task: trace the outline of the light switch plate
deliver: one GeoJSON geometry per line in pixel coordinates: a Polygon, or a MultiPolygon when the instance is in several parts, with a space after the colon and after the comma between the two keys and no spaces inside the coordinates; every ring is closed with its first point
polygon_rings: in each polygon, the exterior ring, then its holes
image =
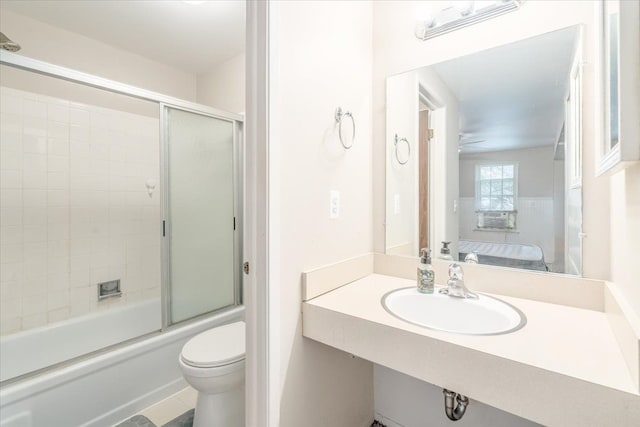
{"type": "Polygon", "coordinates": [[[399,194],[395,194],[394,197],[394,214],[400,214],[400,196],[399,194]]]}
{"type": "Polygon", "coordinates": [[[340,192],[335,190],[331,190],[330,193],[330,205],[329,218],[332,219],[336,219],[339,217],[340,211],[340,192]]]}

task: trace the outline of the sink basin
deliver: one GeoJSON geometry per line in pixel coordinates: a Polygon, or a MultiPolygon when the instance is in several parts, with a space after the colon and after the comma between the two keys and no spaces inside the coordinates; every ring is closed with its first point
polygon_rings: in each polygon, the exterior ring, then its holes
{"type": "Polygon", "coordinates": [[[479,294],[477,299],[467,299],[451,297],[447,295],[438,293],[438,287],[433,294],[419,293],[415,287],[396,290],[388,293],[382,299],[382,305],[391,314],[407,322],[430,329],[454,333],[472,335],[490,335],[505,334],[522,328],[526,322],[526,318],[523,313],[511,305],[492,297],[479,294]]]}

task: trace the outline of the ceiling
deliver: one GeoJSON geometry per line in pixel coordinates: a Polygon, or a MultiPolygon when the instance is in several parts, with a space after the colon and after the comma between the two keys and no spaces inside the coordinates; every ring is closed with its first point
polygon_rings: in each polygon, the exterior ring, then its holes
{"type": "Polygon", "coordinates": [[[204,73],[245,50],[245,1],[213,1],[191,2],[172,0],[138,1],[134,0],[72,0],[21,1],[13,0],[2,0],[1,7],[46,23],[102,42],[193,73],[204,73]]]}
{"type": "Polygon", "coordinates": [[[460,112],[461,153],[470,153],[528,148],[553,145],[558,139],[564,120],[564,102],[568,92],[569,76],[579,28],[572,27],[441,63],[431,67],[459,100],[460,112]]]}

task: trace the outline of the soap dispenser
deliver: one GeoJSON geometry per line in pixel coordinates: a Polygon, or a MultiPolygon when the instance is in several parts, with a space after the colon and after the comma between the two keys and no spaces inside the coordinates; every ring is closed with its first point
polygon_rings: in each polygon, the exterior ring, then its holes
{"type": "Polygon", "coordinates": [[[449,241],[442,241],[442,245],[443,245],[441,249],[439,258],[445,260],[449,261],[453,261],[454,260],[450,253],[450,250],[449,245],[452,243],[449,241]]]}
{"type": "Polygon", "coordinates": [[[435,273],[431,265],[430,248],[422,248],[421,253],[420,262],[417,269],[417,290],[422,293],[431,294],[434,292],[435,277],[435,273]]]}

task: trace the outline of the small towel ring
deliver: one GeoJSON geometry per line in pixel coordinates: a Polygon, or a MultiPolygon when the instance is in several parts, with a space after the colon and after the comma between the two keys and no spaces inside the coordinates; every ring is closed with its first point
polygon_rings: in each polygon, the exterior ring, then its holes
{"type": "Polygon", "coordinates": [[[397,160],[400,165],[404,165],[408,162],[410,158],[411,150],[409,141],[405,138],[399,138],[397,134],[396,134],[394,139],[395,151],[395,156],[397,160]],[[398,144],[401,142],[405,142],[407,146],[408,153],[407,158],[404,162],[400,160],[399,156],[398,155],[398,144]]]}
{"type": "Polygon", "coordinates": [[[349,149],[353,146],[353,142],[355,138],[356,128],[355,121],[351,112],[347,111],[343,111],[341,107],[338,107],[335,112],[335,120],[338,125],[339,135],[340,141],[345,149],[349,149]],[[350,145],[346,145],[343,138],[342,131],[342,122],[345,116],[351,119],[353,126],[353,135],[352,140],[350,145]]]}

